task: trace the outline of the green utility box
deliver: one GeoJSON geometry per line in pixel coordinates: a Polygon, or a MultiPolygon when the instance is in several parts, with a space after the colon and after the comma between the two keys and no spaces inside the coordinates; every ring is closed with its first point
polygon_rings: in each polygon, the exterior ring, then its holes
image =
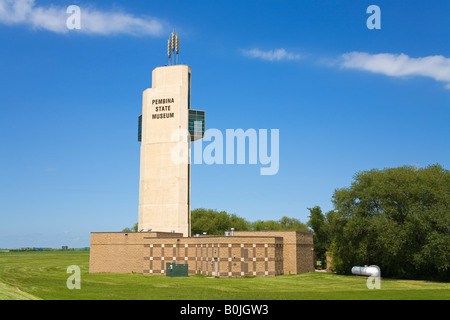
{"type": "Polygon", "coordinates": [[[166,276],[169,277],[188,277],[188,264],[180,264],[170,263],[166,263],[166,276]]]}

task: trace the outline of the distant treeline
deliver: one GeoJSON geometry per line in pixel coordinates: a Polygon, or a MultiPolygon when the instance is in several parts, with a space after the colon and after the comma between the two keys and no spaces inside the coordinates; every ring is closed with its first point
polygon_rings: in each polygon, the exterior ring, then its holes
{"type": "MultiPolygon", "coordinates": [[[[247,220],[234,214],[230,214],[224,211],[218,211],[210,209],[199,208],[191,211],[191,234],[202,234],[206,232],[209,235],[224,235],[225,231],[229,231],[233,228],[238,231],[263,231],[268,230],[275,231],[287,230],[294,231],[310,231],[307,226],[298,219],[285,216],[278,220],[258,220],[254,222],[247,221],[247,220]]],[[[138,232],[138,225],[137,223],[131,228],[126,228],[121,231],[123,232],[138,232]]]]}
{"type": "Polygon", "coordinates": [[[36,251],[83,251],[91,249],[89,247],[81,248],[43,248],[29,247],[25,247],[27,248],[11,249],[0,249],[0,252],[17,252],[36,251]]]}

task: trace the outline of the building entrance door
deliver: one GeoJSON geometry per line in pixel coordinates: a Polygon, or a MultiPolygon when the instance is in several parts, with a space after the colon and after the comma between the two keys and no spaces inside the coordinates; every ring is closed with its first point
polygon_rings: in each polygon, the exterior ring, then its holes
{"type": "Polygon", "coordinates": [[[219,268],[218,259],[216,258],[214,258],[213,266],[214,270],[213,272],[213,276],[219,276],[219,268]]]}

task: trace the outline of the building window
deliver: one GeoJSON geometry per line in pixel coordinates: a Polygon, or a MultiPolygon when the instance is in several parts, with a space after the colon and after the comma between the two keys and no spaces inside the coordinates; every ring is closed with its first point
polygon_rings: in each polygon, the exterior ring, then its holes
{"type": "Polygon", "coordinates": [[[194,110],[190,109],[189,112],[188,125],[188,129],[191,136],[191,141],[192,141],[203,138],[205,131],[205,111],[194,110]]]}
{"type": "Polygon", "coordinates": [[[189,71],[188,76],[188,109],[190,109],[191,101],[191,74],[189,71]]]}
{"type": "Polygon", "coordinates": [[[142,116],[141,114],[138,118],[138,141],[141,142],[142,140],[142,116]]]}

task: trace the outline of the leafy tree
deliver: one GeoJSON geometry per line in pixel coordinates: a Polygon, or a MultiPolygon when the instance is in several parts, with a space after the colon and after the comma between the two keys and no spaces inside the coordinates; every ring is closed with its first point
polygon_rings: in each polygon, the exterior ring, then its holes
{"type": "Polygon", "coordinates": [[[235,228],[237,230],[244,231],[249,230],[249,223],[244,219],[239,217],[234,214],[229,214],[224,211],[219,212],[214,210],[210,209],[199,208],[191,211],[191,234],[202,234],[203,232],[207,232],[207,234],[216,235],[223,235],[225,231],[229,231],[231,228],[235,228]]]}
{"type": "Polygon", "coordinates": [[[306,225],[299,220],[294,218],[291,218],[284,216],[277,222],[281,225],[281,230],[292,231],[298,231],[307,232],[309,231],[306,225]]]}
{"type": "Polygon", "coordinates": [[[138,223],[137,223],[131,228],[129,228],[127,227],[122,230],[122,232],[126,232],[130,233],[133,232],[137,232],[138,230],[138,223]]]}
{"type": "MultiPolygon", "coordinates": [[[[309,231],[306,225],[300,222],[298,219],[286,217],[282,217],[281,219],[276,221],[272,220],[265,221],[259,220],[255,222],[250,222],[234,214],[229,214],[224,211],[218,211],[210,209],[199,208],[191,211],[191,234],[202,234],[205,232],[210,235],[223,235],[225,231],[229,231],[232,227],[239,231],[246,231],[253,230],[257,231],[268,230],[286,230],[309,231]]],[[[138,224],[136,223],[132,229],[128,228],[123,229],[122,232],[137,232],[138,224]]]]}
{"type": "Polygon", "coordinates": [[[328,223],[320,207],[316,206],[312,208],[307,208],[310,212],[309,220],[307,226],[313,230],[314,234],[314,251],[316,255],[316,259],[321,262],[322,267],[326,265],[326,253],[329,247],[330,243],[329,238],[328,223]]]}
{"type": "Polygon", "coordinates": [[[259,231],[267,230],[274,231],[301,231],[305,232],[309,231],[306,225],[297,219],[284,216],[281,219],[276,221],[272,220],[262,221],[264,220],[258,220],[252,223],[250,227],[252,230],[259,231]]]}
{"type": "Polygon", "coordinates": [[[380,170],[376,169],[357,173],[350,187],[335,190],[332,200],[336,208],[327,215],[332,242],[331,248],[334,269],[341,273],[349,273],[352,266],[374,264],[380,266],[383,276],[419,279],[450,280],[450,173],[439,165],[432,165],[425,168],[418,168],[407,166],[380,170]]]}

